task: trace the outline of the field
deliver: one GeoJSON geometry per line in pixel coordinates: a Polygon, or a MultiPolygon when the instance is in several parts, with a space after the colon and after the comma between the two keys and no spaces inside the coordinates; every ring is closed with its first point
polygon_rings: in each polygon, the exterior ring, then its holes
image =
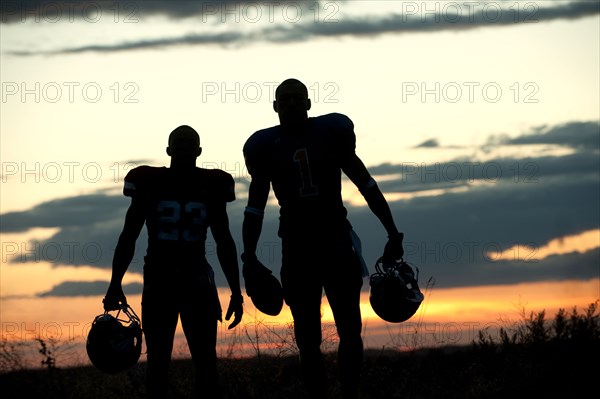
{"type": "MultiPolygon", "coordinates": [[[[571,312],[559,311],[553,320],[546,320],[544,312],[532,314],[512,330],[502,330],[500,339],[493,339],[484,331],[480,331],[478,339],[468,346],[432,348],[398,352],[394,350],[368,351],[365,355],[361,385],[361,399],[396,398],[462,398],[567,398],[590,397],[589,392],[597,391],[597,382],[600,372],[600,318],[596,301],[581,313],[574,308],[571,312]]],[[[132,398],[145,398],[144,377],[145,363],[141,362],[132,369],[114,376],[106,375],[91,367],[59,368],[52,361],[51,356],[46,356],[42,370],[6,370],[0,376],[0,391],[3,398],[132,398]]],[[[297,356],[259,356],[241,359],[226,358],[218,360],[223,399],[267,398],[272,399],[298,399],[306,397],[301,381],[297,356]]],[[[192,366],[190,360],[174,360],[171,367],[172,398],[189,398],[193,383],[192,366]]],[[[331,398],[339,397],[336,373],[336,355],[330,351],[326,356],[331,398]]],[[[2,360],[5,369],[8,353],[4,350],[2,360]]]]}

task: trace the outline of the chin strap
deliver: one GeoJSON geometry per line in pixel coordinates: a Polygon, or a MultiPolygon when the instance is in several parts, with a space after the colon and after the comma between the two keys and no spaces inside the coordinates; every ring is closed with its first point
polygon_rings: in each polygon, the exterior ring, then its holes
{"type": "MultiPolygon", "coordinates": [[[[129,304],[119,304],[120,307],[115,317],[118,321],[126,323],[136,323],[141,326],[141,321],[140,319],[133,309],[129,304]],[[128,320],[120,319],[119,316],[122,311],[128,318],[128,320]]],[[[106,310],[104,314],[108,313],[106,310]]]]}
{"type": "Polygon", "coordinates": [[[398,261],[391,263],[387,263],[383,261],[383,257],[380,257],[375,264],[376,274],[382,275],[386,275],[393,274],[401,278],[405,283],[416,284],[418,281],[419,271],[418,267],[409,264],[402,258],[398,261]]]}

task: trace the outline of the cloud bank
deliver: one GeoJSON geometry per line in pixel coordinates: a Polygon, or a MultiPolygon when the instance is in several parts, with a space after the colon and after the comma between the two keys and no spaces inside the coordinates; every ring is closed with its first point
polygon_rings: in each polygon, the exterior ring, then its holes
{"type": "MultiPolygon", "coordinates": [[[[600,147],[598,140],[600,126],[598,121],[578,121],[557,126],[533,128],[528,134],[500,140],[500,146],[520,148],[532,145],[549,144],[571,149],[571,153],[559,156],[539,155],[526,151],[527,156],[481,160],[464,157],[448,162],[429,164],[383,164],[369,168],[372,174],[380,179],[379,187],[391,198],[397,194],[409,195],[403,199],[390,201],[390,206],[400,229],[405,233],[406,260],[419,266],[422,279],[434,278],[438,287],[452,287],[577,279],[583,280],[598,277],[599,248],[536,259],[537,250],[552,240],[600,228],[600,147]],[[518,251],[509,259],[499,259],[494,253],[510,250],[517,245],[530,249],[518,251]],[[420,195],[432,192],[436,195],[420,195]]],[[[21,244],[3,242],[3,254],[14,267],[26,262],[49,262],[58,267],[74,267],[85,265],[101,268],[110,268],[114,250],[129,200],[122,196],[93,194],[47,201],[26,211],[1,214],[1,233],[24,232],[35,227],[54,227],[60,230],[46,240],[26,244],[26,252],[21,244]]],[[[367,207],[347,204],[350,220],[362,240],[365,259],[372,272],[374,263],[381,253],[386,240],[384,231],[376,218],[367,207]]],[[[268,206],[259,247],[259,258],[278,275],[281,249],[277,235],[278,208],[268,206]]],[[[231,229],[241,254],[241,225],[245,203],[238,199],[228,207],[231,229]]],[[[210,236],[207,243],[207,257],[217,274],[217,285],[227,286],[218,264],[214,242],[210,236]]],[[[134,273],[142,273],[146,239],[145,233],[138,239],[135,258],[129,270],[134,273]]],[[[43,295],[66,295],[80,291],[73,283],[55,287],[43,295]]],[[[98,293],[99,283],[87,283],[85,290],[98,293]]],[[[237,184],[239,194],[248,188],[245,182],[237,184]]]]}
{"type": "MultiPolygon", "coordinates": [[[[98,296],[106,294],[107,285],[105,281],[94,281],[90,282],[82,281],[69,281],[58,284],[48,291],[40,293],[36,296],[41,297],[64,297],[87,296],[98,296]]],[[[141,294],[143,286],[141,283],[132,283],[130,284],[123,284],[123,290],[126,295],[130,295],[141,294]]]]}
{"type": "Polygon", "coordinates": [[[284,44],[317,39],[350,37],[357,38],[371,38],[385,34],[427,33],[445,31],[461,31],[487,27],[510,26],[582,18],[600,13],[600,3],[592,1],[550,2],[535,2],[519,3],[499,1],[465,2],[430,2],[400,1],[387,3],[385,12],[379,12],[376,6],[369,8],[373,13],[364,16],[352,11],[354,3],[350,1],[324,2],[307,2],[295,1],[267,2],[223,1],[128,2],[118,5],[126,9],[116,15],[115,2],[98,1],[94,2],[62,3],[29,0],[3,3],[1,21],[7,25],[34,21],[45,22],[72,23],[74,19],[97,23],[102,15],[105,20],[130,13],[131,22],[142,23],[149,18],[162,17],[181,26],[179,30],[188,29],[187,33],[171,37],[148,38],[128,36],[111,43],[90,43],[77,46],[38,50],[12,49],[5,52],[17,56],[71,54],[90,52],[108,53],[137,50],[160,49],[177,46],[203,45],[236,46],[262,42],[284,44]],[[390,11],[389,4],[394,4],[390,11]]]}

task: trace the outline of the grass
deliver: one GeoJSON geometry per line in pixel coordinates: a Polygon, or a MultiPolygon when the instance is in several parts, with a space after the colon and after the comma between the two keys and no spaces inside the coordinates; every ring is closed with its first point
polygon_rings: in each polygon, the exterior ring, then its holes
{"type": "MultiPolygon", "coordinates": [[[[477,339],[469,345],[418,349],[409,351],[385,350],[370,350],[366,352],[362,372],[361,391],[363,399],[480,398],[558,398],[589,397],[588,392],[597,390],[597,379],[600,374],[600,319],[597,301],[580,313],[575,307],[569,313],[562,308],[552,320],[547,320],[544,311],[523,316],[522,322],[501,330],[499,336],[480,331],[477,339]]],[[[13,358],[6,364],[6,358],[11,352],[3,348],[1,359],[6,367],[13,367],[0,373],[0,391],[3,398],[145,398],[144,377],[145,363],[141,362],[132,369],[114,376],[106,375],[91,367],[59,368],[52,359],[51,345],[40,344],[40,356],[45,360],[43,369],[32,370],[20,369],[13,358]]],[[[271,399],[305,399],[297,355],[276,356],[262,355],[241,359],[221,358],[218,364],[224,399],[266,398],[271,399]]],[[[188,398],[193,384],[193,369],[190,360],[174,360],[171,367],[172,398],[188,398]]],[[[338,397],[337,369],[335,352],[327,352],[325,356],[332,398],[338,397]]]]}

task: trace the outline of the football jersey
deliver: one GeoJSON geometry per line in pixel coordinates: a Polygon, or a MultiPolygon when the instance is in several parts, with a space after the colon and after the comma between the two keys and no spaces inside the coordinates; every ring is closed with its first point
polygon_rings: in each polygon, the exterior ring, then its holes
{"type": "Polygon", "coordinates": [[[347,116],[337,113],[307,118],[305,129],[298,133],[287,132],[279,125],[255,132],[246,142],[243,150],[247,169],[251,176],[263,176],[270,180],[276,197],[280,206],[280,234],[288,229],[302,229],[317,226],[348,229],[349,225],[346,219],[347,211],[343,205],[341,193],[341,166],[346,159],[354,155],[355,149],[355,136],[352,122],[347,116]]]}
{"type": "Polygon", "coordinates": [[[148,239],[147,253],[145,259],[146,265],[167,262],[182,265],[197,265],[204,259],[207,230],[211,223],[212,209],[216,204],[233,201],[235,197],[234,188],[234,181],[231,175],[221,170],[196,168],[184,172],[165,167],[140,166],[127,173],[124,182],[124,195],[140,201],[144,210],[148,239]]]}

